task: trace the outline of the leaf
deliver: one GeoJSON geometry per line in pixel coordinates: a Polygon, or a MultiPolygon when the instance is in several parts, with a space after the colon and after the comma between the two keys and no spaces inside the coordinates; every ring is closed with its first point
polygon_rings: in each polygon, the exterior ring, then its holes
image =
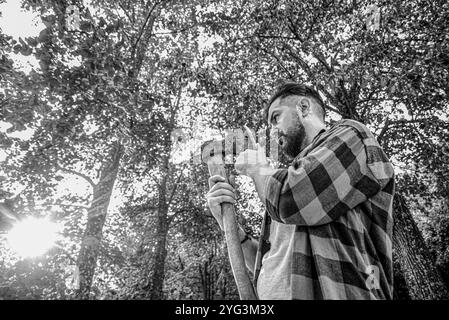
{"type": "Polygon", "coordinates": [[[43,22],[46,27],[47,28],[51,28],[55,22],[56,18],[56,16],[54,15],[47,15],[49,16],[45,16],[41,17],[42,22],[43,22]]]}
{"type": "Polygon", "coordinates": [[[88,32],[93,30],[93,26],[91,22],[89,21],[81,21],[80,24],[80,29],[83,31],[88,32]]]}
{"type": "Polygon", "coordinates": [[[32,48],[26,45],[24,46],[22,46],[20,53],[25,56],[27,56],[31,55],[33,51],[32,48]]]}
{"type": "Polygon", "coordinates": [[[39,33],[38,42],[42,43],[46,42],[50,39],[50,35],[51,33],[49,29],[50,28],[45,28],[39,33]]]}

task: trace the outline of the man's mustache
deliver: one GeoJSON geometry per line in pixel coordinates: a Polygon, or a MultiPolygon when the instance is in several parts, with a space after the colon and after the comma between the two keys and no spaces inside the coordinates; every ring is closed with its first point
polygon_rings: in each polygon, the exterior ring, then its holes
{"type": "Polygon", "coordinates": [[[284,147],[284,145],[285,145],[287,141],[285,141],[289,139],[288,138],[287,134],[283,133],[284,132],[279,132],[279,133],[277,137],[277,142],[279,146],[284,147]]]}
{"type": "Polygon", "coordinates": [[[281,148],[285,148],[286,144],[291,140],[292,136],[287,134],[287,133],[278,129],[273,133],[272,133],[274,137],[276,142],[281,148]]]}
{"type": "Polygon", "coordinates": [[[287,134],[285,132],[278,129],[274,130],[273,129],[270,133],[271,137],[273,137],[279,139],[281,137],[287,137],[287,134]]]}

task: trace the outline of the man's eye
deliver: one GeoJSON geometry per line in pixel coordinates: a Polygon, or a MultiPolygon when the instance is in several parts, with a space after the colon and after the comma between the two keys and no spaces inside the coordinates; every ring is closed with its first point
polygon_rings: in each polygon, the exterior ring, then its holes
{"type": "Polygon", "coordinates": [[[274,123],[278,123],[279,115],[277,114],[275,115],[274,115],[273,119],[274,123]]]}

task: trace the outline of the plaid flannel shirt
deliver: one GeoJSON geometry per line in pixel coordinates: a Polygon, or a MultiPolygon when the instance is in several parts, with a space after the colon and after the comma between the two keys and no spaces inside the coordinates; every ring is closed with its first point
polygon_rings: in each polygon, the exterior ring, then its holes
{"type": "Polygon", "coordinates": [[[301,152],[288,169],[281,169],[271,176],[266,186],[266,211],[262,228],[256,262],[254,277],[255,285],[261,268],[262,255],[269,249],[268,237],[271,223],[296,224],[291,261],[291,290],[293,299],[392,299],[393,285],[392,254],[392,205],[395,187],[393,167],[371,132],[361,123],[351,120],[341,120],[323,133],[319,134],[308,147],[301,152]]]}

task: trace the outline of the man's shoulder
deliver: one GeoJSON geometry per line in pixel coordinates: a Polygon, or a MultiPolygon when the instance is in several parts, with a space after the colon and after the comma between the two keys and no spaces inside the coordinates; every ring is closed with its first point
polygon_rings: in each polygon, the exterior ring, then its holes
{"type": "Polygon", "coordinates": [[[334,124],[331,128],[335,128],[335,134],[337,135],[350,130],[353,134],[357,134],[364,146],[367,158],[366,162],[376,179],[381,182],[382,186],[385,186],[385,181],[390,181],[394,176],[394,169],[388,157],[382,148],[374,135],[363,123],[349,119],[343,119],[334,124]]]}
{"type": "Polygon", "coordinates": [[[373,146],[380,147],[375,137],[367,127],[363,123],[350,119],[342,119],[329,126],[326,131],[319,135],[311,145],[310,145],[299,154],[296,159],[299,159],[305,156],[313,150],[323,147],[330,148],[337,148],[342,143],[346,143],[350,141],[353,143],[357,140],[366,146],[373,146]]]}
{"type": "Polygon", "coordinates": [[[358,121],[350,119],[343,119],[341,120],[336,122],[332,127],[350,127],[352,128],[359,133],[365,136],[371,136],[373,135],[366,125],[358,121]]]}
{"type": "Polygon", "coordinates": [[[343,119],[338,121],[332,125],[330,130],[334,129],[351,128],[361,135],[363,139],[365,139],[373,136],[372,132],[368,129],[366,125],[358,121],[350,119],[343,119]]]}

